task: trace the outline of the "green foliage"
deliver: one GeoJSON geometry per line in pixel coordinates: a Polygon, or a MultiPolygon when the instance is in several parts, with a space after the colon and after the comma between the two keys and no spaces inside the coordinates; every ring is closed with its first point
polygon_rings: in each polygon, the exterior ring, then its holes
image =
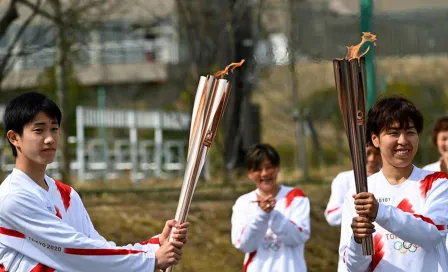
{"type": "Polygon", "coordinates": [[[344,157],[348,158],[350,155],[348,150],[344,150],[342,151],[345,153],[341,154],[340,154],[338,149],[336,145],[329,145],[324,147],[324,152],[323,150],[324,156],[324,163],[327,165],[334,165],[341,162],[341,160],[340,156],[343,155],[344,155],[344,157]],[[348,151],[346,152],[344,152],[344,151],[348,151]]]}
{"type": "Polygon", "coordinates": [[[276,149],[280,156],[281,164],[282,169],[287,168],[294,168],[296,165],[295,160],[296,162],[296,149],[294,145],[289,145],[285,144],[283,145],[279,145],[275,146],[276,149]]]}
{"type": "Polygon", "coordinates": [[[210,167],[211,175],[214,176],[219,176],[223,175],[225,170],[224,159],[224,144],[223,146],[224,133],[222,127],[220,127],[217,131],[217,136],[216,134],[215,138],[208,155],[210,162],[210,167]]]}
{"type": "Polygon", "coordinates": [[[302,100],[298,103],[298,107],[302,109],[306,114],[309,119],[313,121],[328,121],[339,128],[339,126],[342,130],[342,119],[339,108],[337,93],[335,88],[330,88],[314,92],[313,94],[302,100]]]}
{"type": "MultiPolygon", "coordinates": [[[[426,164],[437,159],[438,155],[430,140],[432,127],[436,120],[440,117],[446,114],[446,110],[448,107],[448,101],[447,96],[442,88],[438,86],[426,85],[412,85],[402,81],[397,81],[386,85],[385,89],[379,98],[392,95],[399,95],[407,98],[415,103],[424,116],[425,127],[420,137],[420,142],[419,151],[414,161],[418,165],[426,164]]],[[[331,123],[337,131],[344,131],[342,118],[340,113],[337,95],[335,88],[330,88],[321,91],[317,91],[312,94],[298,103],[298,107],[302,109],[311,120],[327,122],[331,123]]],[[[324,161],[331,164],[337,161],[337,149],[327,145],[323,145],[324,151],[324,161]]],[[[309,159],[313,164],[318,160],[316,155],[309,156],[309,159]]],[[[341,138],[345,139],[345,135],[341,138]]]]}
{"type": "Polygon", "coordinates": [[[404,82],[398,81],[388,85],[384,95],[392,95],[397,94],[407,98],[411,100],[419,109],[424,115],[425,121],[430,122],[445,114],[445,110],[448,105],[447,97],[444,91],[441,87],[428,85],[410,85],[404,82]]]}

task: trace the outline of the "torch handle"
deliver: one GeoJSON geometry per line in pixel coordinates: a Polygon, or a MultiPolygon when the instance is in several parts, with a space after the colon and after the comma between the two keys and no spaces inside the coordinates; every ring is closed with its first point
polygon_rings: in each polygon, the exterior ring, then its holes
{"type": "Polygon", "coordinates": [[[374,247],[373,240],[372,236],[369,236],[365,238],[362,238],[361,243],[362,241],[362,248],[363,256],[372,256],[374,253],[374,247]]]}
{"type": "MultiPolygon", "coordinates": [[[[363,73],[362,72],[365,64],[362,60],[360,68],[357,59],[349,61],[345,60],[334,60],[333,63],[336,87],[338,95],[338,100],[347,136],[355,177],[356,193],[368,192],[366,166],[366,159],[365,146],[366,142],[365,133],[365,97],[363,73]]],[[[362,239],[362,250],[364,256],[371,256],[374,252],[373,238],[371,236],[362,239]]]]}
{"type": "MultiPolygon", "coordinates": [[[[197,129],[190,139],[194,141],[194,143],[189,145],[189,153],[187,161],[187,165],[181,192],[175,218],[176,222],[181,223],[186,221],[189,209],[197,182],[209,150],[210,150],[210,146],[213,141],[229,97],[230,87],[227,81],[222,79],[214,81],[212,77],[209,84],[212,88],[203,91],[207,92],[211,90],[210,99],[201,108],[205,114],[202,126],[197,125],[197,129]]],[[[172,235],[175,229],[174,227],[170,234],[169,241],[173,241],[172,235]]],[[[175,267],[171,266],[164,271],[171,272],[175,267]]]]}

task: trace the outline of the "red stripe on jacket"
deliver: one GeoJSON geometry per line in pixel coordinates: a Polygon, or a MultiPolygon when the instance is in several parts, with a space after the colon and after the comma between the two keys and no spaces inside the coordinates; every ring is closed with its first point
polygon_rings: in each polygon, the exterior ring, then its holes
{"type": "Polygon", "coordinates": [[[160,245],[160,242],[158,237],[152,237],[152,238],[146,241],[139,243],[143,245],[148,244],[155,244],[160,245]]]}
{"type": "Polygon", "coordinates": [[[384,256],[384,252],[383,247],[384,247],[384,243],[382,240],[383,235],[380,233],[376,233],[373,239],[374,245],[374,254],[372,257],[371,266],[370,268],[372,272],[373,272],[380,262],[384,256]]]}
{"type": "Polygon", "coordinates": [[[326,212],[328,214],[329,214],[338,210],[342,208],[341,207],[338,207],[331,209],[326,212]]]}
{"type": "Polygon", "coordinates": [[[305,197],[305,194],[300,189],[296,188],[293,188],[286,196],[286,208],[288,208],[292,203],[294,199],[294,198],[299,197],[305,197]]]}
{"type": "Polygon", "coordinates": [[[441,179],[443,178],[448,179],[448,174],[441,172],[436,172],[426,176],[423,180],[420,181],[420,188],[421,196],[424,198],[426,198],[427,194],[431,189],[433,184],[436,180],[441,179]]]}
{"type": "Polygon", "coordinates": [[[23,238],[24,240],[25,236],[23,233],[22,233],[15,230],[5,228],[1,227],[0,228],[0,234],[5,234],[3,235],[11,236],[19,238],[23,238]]]}
{"type": "Polygon", "coordinates": [[[39,264],[34,267],[30,272],[53,272],[56,270],[54,269],[49,267],[39,263],[39,264]]]}
{"type": "Polygon", "coordinates": [[[60,193],[64,206],[65,210],[67,211],[70,205],[71,198],[70,193],[71,195],[72,188],[69,186],[59,181],[55,180],[55,185],[56,183],[57,188],[60,193]]]}
{"type": "Polygon", "coordinates": [[[140,250],[118,249],[91,249],[71,248],[66,248],[63,253],[74,255],[95,256],[119,255],[122,255],[137,254],[145,252],[140,250]]]}
{"type": "Polygon", "coordinates": [[[247,261],[244,265],[243,268],[243,272],[247,272],[248,267],[252,262],[257,252],[255,251],[251,253],[250,253],[247,261]]]}

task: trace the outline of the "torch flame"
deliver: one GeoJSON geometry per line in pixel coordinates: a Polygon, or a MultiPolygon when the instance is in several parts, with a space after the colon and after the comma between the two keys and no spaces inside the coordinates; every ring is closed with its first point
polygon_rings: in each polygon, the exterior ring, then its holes
{"type": "Polygon", "coordinates": [[[241,66],[242,66],[245,61],[243,58],[240,62],[236,63],[232,63],[225,67],[225,69],[220,71],[216,72],[214,76],[217,78],[219,77],[222,78],[226,75],[228,75],[228,71],[230,68],[232,72],[237,68],[241,66]]]}
{"type": "Polygon", "coordinates": [[[357,58],[359,62],[361,57],[365,55],[369,51],[370,47],[371,46],[368,46],[365,52],[361,53],[359,52],[363,44],[367,42],[373,42],[375,47],[376,45],[375,41],[377,40],[377,36],[374,34],[370,32],[362,32],[363,34],[361,42],[357,45],[351,46],[347,46],[347,51],[348,49],[345,59],[347,60],[351,60],[357,58]]]}

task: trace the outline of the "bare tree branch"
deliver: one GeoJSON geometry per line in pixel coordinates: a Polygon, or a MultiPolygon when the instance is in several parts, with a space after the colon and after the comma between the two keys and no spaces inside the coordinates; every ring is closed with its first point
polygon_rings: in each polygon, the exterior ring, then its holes
{"type": "Polygon", "coordinates": [[[18,14],[17,9],[15,4],[15,0],[12,0],[9,5],[6,11],[6,12],[0,20],[0,39],[2,39],[10,25],[18,18],[18,14]]]}
{"type": "MultiPolygon", "coordinates": [[[[17,44],[25,31],[29,25],[37,15],[37,11],[34,11],[22,24],[20,27],[11,43],[9,44],[8,49],[6,54],[1,61],[0,66],[0,82],[2,82],[7,73],[6,68],[9,61],[17,44]]],[[[40,6],[42,0],[38,0],[36,6],[40,6]]]]}
{"type": "MultiPolygon", "coordinates": [[[[40,0],[36,2],[29,0],[12,0],[8,11],[10,15],[13,9],[17,17],[16,5],[22,5],[32,10],[31,13],[21,25],[15,34],[12,42],[8,46],[5,53],[0,61],[0,83],[6,76],[14,64],[11,61],[13,56],[21,57],[30,55],[49,47],[54,47],[55,40],[48,41],[48,44],[42,44],[36,45],[36,41],[40,40],[45,32],[49,31],[59,25],[63,24],[66,32],[71,33],[70,37],[77,39],[76,36],[77,33],[85,33],[91,31],[93,25],[99,22],[98,17],[88,13],[96,9],[96,12],[101,14],[103,19],[104,14],[112,13],[113,10],[118,8],[118,4],[123,2],[116,0],[89,0],[81,5],[79,1],[71,1],[64,11],[61,10],[61,16],[54,16],[52,10],[44,7],[44,3],[40,0]],[[41,31],[30,33],[35,37],[27,39],[29,41],[23,43],[22,48],[19,53],[13,51],[25,31],[29,26],[31,22],[36,16],[40,16],[50,21],[47,29],[43,32],[41,31]]],[[[1,19],[1,21],[6,21],[7,13],[1,19]]],[[[87,39],[80,42],[85,43],[89,37],[85,36],[87,39]]],[[[81,41],[75,41],[78,43],[81,41]]]]}
{"type": "Polygon", "coordinates": [[[56,24],[58,24],[62,23],[62,20],[53,15],[44,9],[42,9],[40,5],[38,5],[26,0],[15,0],[16,2],[24,5],[31,9],[32,11],[37,13],[41,16],[49,20],[50,20],[56,24]]]}

